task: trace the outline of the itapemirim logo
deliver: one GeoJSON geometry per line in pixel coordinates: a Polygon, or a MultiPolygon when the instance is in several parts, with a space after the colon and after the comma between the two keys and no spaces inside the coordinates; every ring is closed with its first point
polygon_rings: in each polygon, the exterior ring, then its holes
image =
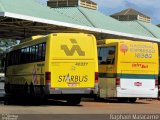
{"type": "Polygon", "coordinates": [[[67,56],[73,56],[74,53],[77,52],[79,56],[85,56],[85,53],[78,44],[76,40],[74,39],[70,39],[71,43],[73,44],[70,50],[67,45],[61,45],[61,50],[65,50],[64,51],[67,56]]]}

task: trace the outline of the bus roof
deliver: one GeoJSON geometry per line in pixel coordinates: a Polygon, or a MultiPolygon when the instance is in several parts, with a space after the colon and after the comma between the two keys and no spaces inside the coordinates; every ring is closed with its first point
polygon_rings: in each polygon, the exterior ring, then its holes
{"type": "MultiPolygon", "coordinates": [[[[99,40],[97,41],[97,45],[101,45],[105,44],[114,43],[127,42],[134,42],[134,40],[124,39],[102,39],[104,40],[99,40]]],[[[149,42],[147,41],[135,41],[138,42],[149,42]]]]}
{"type": "Polygon", "coordinates": [[[23,40],[21,40],[23,41],[19,43],[21,44],[12,47],[9,51],[17,50],[18,49],[23,47],[32,45],[33,44],[38,42],[36,41],[41,39],[41,42],[46,40],[44,38],[49,36],[52,35],[56,36],[55,35],[57,36],[59,35],[72,34],[76,34],[83,35],[81,34],[86,35],[88,36],[89,34],[89,36],[93,34],[78,33],[51,33],[47,35],[39,35],[30,37],[23,40]]]}
{"type": "Polygon", "coordinates": [[[38,36],[33,36],[22,40],[21,43],[22,43],[33,40],[43,37],[43,35],[36,35],[38,36]]]}
{"type": "Polygon", "coordinates": [[[133,40],[121,39],[105,39],[103,40],[99,40],[97,41],[97,45],[107,44],[112,43],[116,43],[126,41],[124,42],[128,41],[132,41],[133,40]]]}

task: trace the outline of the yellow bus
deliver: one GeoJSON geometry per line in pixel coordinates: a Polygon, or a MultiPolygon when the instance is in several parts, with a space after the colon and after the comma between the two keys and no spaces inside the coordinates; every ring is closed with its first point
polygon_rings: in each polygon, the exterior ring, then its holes
{"type": "Polygon", "coordinates": [[[98,96],[101,98],[117,98],[120,100],[126,100],[130,102],[135,102],[137,98],[157,98],[158,94],[158,70],[159,64],[158,59],[158,46],[156,43],[148,42],[136,41],[117,39],[108,39],[104,40],[101,40],[97,42],[98,47],[99,71],[99,87],[98,96]]]}
{"type": "Polygon", "coordinates": [[[81,100],[81,96],[85,95],[96,94],[96,88],[98,81],[98,68],[97,51],[96,40],[94,36],[89,34],[77,33],[54,33],[46,36],[35,36],[31,38],[26,40],[20,44],[12,48],[12,50],[7,54],[6,63],[6,74],[5,89],[6,93],[18,93],[27,94],[38,97],[41,96],[52,96],[55,98],[59,98],[67,100],[68,103],[73,104],[79,104],[81,100]]]}

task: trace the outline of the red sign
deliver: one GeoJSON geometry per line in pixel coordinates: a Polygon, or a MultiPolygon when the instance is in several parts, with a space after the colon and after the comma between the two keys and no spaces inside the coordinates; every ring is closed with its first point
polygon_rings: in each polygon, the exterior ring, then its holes
{"type": "Polygon", "coordinates": [[[134,86],[139,86],[137,87],[142,86],[142,83],[140,82],[134,82],[134,86]]]}
{"type": "Polygon", "coordinates": [[[121,44],[120,49],[120,51],[124,53],[124,56],[125,54],[128,50],[128,46],[125,44],[121,44]]]}

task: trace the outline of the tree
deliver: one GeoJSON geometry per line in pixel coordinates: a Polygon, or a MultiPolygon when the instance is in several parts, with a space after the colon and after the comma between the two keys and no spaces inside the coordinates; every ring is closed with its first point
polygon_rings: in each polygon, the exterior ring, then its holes
{"type": "Polygon", "coordinates": [[[7,39],[0,39],[0,54],[1,54],[5,53],[7,49],[17,44],[18,44],[17,40],[7,39]]]}
{"type": "Polygon", "coordinates": [[[0,64],[1,66],[1,61],[4,57],[7,51],[7,49],[19,43],[18,42],[17,40],[7,39],[0,39],[0,64]]]}

